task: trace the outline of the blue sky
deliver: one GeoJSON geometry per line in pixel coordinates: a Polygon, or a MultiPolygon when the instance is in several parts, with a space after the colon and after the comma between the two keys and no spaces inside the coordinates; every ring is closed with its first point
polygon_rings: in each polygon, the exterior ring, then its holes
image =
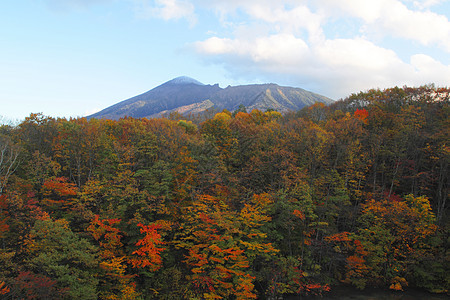
{"type": "Polygon", "coordinates": [[[430,0],[277,0],[70,0],[3,0],[0,6],[0,116],[9,120],[23,119],[31,113],[41,112],[52,117],[73,117],[84,116],[151,89],[177,76],[189,76],[207,84],[217,83],[221,86],[270,82],[304,88],[338,100],[360,90],[408,85],[415,86],[431,83],[441,86],[450,86],[450,1],[430,0]]]}

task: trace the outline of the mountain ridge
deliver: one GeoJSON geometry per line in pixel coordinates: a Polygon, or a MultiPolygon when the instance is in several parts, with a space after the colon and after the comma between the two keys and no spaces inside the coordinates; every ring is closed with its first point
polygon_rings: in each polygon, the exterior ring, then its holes
{"type": "Polygon", "coordinates": [[[226,109],[232,111],[236,110],[242,103],[248,110],[257,109],[263,110],[272,109],[282,112],[301,109],[303,107],[319,102],[330,104],[333,100],[324,96],[299,88],[278,85],[274,83],[231,86],[220,88],[218,84],[208,85],[187,76],[180,76],[166,82],[146,92],[117,103],[87,117],[88,118],[117,119],[127,116],[137,118],[150,118],[160,116],[164,113],[177,111],[183,114],[194,113],[200,113],[204,110],[214,107],[219,110],[226,109]]]}

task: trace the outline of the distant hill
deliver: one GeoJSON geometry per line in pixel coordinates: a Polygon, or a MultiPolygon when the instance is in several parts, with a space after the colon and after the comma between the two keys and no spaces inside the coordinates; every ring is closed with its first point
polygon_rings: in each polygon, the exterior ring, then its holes
{"type": "Polygon", "coordinates": [[[120,102],[90,116],[87,118],[117,119],[127,116],[138,118],[146,117],[150,118],[159,116],[165,113],[177,111],[183,114],[192,113],[199,113],[207,109],[214,108],[218,110],[226,109],[232,111],[236,110],[241,103],[249,110],[256,109],[264,110],[273,109],[282,112],[299,109],[317,102],[329,104],[334,101],[326,97],[298,88],[280,86],[276,84],[261,84],[234,86],[230,86],[221,89],[218,84],[212,85],[206,85],[194,79],[182,76],[171,80],[145,93],[120,102]]]}

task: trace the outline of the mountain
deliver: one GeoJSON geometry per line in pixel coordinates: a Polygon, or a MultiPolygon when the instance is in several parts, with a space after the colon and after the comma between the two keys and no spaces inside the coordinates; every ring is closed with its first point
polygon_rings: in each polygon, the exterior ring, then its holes
{"type": "Polygon", "coordinates": [[[276,84],[259,84],[235,86],[230,86],[221,89],[218,84],[212,85],[206,85],[192,78],[182,76],[171,80],[142,94],[120,102],[90,116],[87,118],[117,119],[127,116],[136,118],[161,116],[162,114],[176,111],[183,114],[192,113],[199,113],[207,109],[214,108],[218,110],[226,109],[233,111],[243,104],[249,111],[255,108],[261,110],[273,109],[282,112],[299,109],[317,102],[328,104],[334,101],[326,97],[298,88],[280,86],[276,84]]]}

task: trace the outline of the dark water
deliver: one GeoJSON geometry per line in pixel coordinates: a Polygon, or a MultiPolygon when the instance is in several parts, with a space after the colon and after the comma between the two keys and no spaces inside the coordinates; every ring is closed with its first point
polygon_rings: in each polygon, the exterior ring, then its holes
{"type": "Polygon", "coordinates": [[[326,294],[322,297],[289,297],[288,300],[335,300],[441,300],[443,299],[450,300],[450,296],[443,294],[435,294],[429,293],[425,291],[419,290],[407,290],[403,292],[393,291],[389,290],[373,289],[368,289],[361,291],[353,288],[345,287],[335,287],[330,294],[326,294]]]}

